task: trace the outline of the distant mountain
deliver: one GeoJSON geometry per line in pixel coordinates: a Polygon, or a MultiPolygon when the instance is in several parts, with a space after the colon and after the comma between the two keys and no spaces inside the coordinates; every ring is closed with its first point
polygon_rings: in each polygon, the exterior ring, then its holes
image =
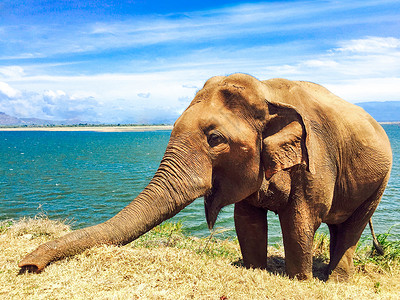
{"type": "Polygon", "coordinates": [[[0,112],[0,125],[21,125],[22,121],[19,119],[15,117],[10,116],[2,112],[0,112]]]}
{"type": "Polygon", "coordinates": [[[36,118],[19,118],[8,115],[4,112],[0,112],[0,126],[31,126],[38,125],[36,126],[57,125],[74,125],[82,123],[85,123],[79,120],[63,120],[57,121],[40,119],[36,118]]]}
{"type": "Polygon", "coordinates": [[[21,122],[25,125],[55,125],[59,122],[54,122],[52,121],[35,118],[20,118],[21,122]]]}
{"type": "Polygon", "coordinates": [[[379,122],[400,122],[400,101],[386,101],[384,102],[367,102],[357,103],[355,104],[361,107],[370,114],[373,118],[379,122]]]}

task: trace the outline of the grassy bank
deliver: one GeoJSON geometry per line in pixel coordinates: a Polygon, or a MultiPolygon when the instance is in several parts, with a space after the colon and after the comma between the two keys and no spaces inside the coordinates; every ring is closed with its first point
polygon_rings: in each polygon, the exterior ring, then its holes
{"type": "Polygon", "coordinates": [[[400,298],[400,243],[391,241],[389,235],[383,235],[379,237],[387,249],[384,257],[372,256],[370,244],[359,247],[356,257],[356,273],[350,283],[335,283],[323,281],[328,255],[328,238],[320,235],[316,238],[314,250],[314,279],[304,282],[288,279],[284,274],[283,247],[270,247],[268,256],[269,270],[265,271],[241,268],[240,252],[237,242],[216,240],[212,237],[201,239],[184,236],[180,224],[167,223],[158,227],[134,242],[124,247],[104,246],[87,250],[79,255],[53,263],[40,274],[28,274],[18,275],[19,270],[17,266],[22,257],[42,243],[67,233],[71,229],[65,223],[42,218],[4,222],[0,222],[0,299],[7,299],[190,299],[393,299],[400,298]]]}

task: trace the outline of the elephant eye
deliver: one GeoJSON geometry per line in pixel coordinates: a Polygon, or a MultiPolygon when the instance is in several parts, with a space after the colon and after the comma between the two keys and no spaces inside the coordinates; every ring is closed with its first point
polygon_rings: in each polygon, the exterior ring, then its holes
{"type": "Polygon", "coordinates": [[[225,137],[222,134],[218,133],[212,133],[208,136],[207,140],[208,144],[212,147],[215,147],[219,145],[219,144],[226,143],[227,141],[225,137]]]}

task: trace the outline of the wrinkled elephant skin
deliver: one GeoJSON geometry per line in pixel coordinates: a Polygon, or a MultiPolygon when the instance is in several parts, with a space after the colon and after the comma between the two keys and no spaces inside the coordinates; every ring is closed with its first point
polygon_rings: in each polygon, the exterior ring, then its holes
{"type": "Polygon", "coordinates": [[[76,231],[41,246],[22,260],[19,267],[39,272],[50,262],[82,251],[95,245],[104,244],[127,244],[158,224],[174,215],[197,198],[204,196],[207,222],[210,228],[214,227],[220,208],[235,203],[234,220],[245,266],[265,268],[267,252],[267,211],[271,210],[279,215],[283,236],[287,275],[303,279],[312,277],[312,246],[314,234],[322,222],[328,224],[331,239],[329,272],[331,279],[345,280],[352,274],[354,250],[363,230],[377,207],[389,178],[392,159],[389,141],[382,127],[360,108],[341,99],[317,84],[279,79],[260,81],[248,75],[235,74],[225,77],[214,77],[207,81],[181,116],[175,123],[166,152],[154,177],[142,193],[117,215],[104,223],[76,231]]]}

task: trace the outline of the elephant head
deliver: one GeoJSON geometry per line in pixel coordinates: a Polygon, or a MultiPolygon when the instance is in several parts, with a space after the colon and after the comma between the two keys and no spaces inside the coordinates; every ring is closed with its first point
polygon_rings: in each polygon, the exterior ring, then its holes
{"type": "Polygon", "coordinates": [[[283,104],[278,101],[280,96],[275,92],[279,87],[274,88],[248,75],[236,74],[226,77],[214,77],[208,80],[175,124],[164,156],[157,171],[149,184],[131,203],[115,216],[106,222],[90,227],[78,230],[40,246],[20,262],[19,267],[40,273],[49,262],[68,256],[73,255],[95,245],[104,244],[125,244],[131,242],[163,221],[173,216],[197,198],[204,196],[208,227],[212,228],[222,207],[242,200],[258,191],[263,183],[264,178],[268,179],[278,171],[289,169],[295,166],[302,166],[309,171],[313,171],[312,155],[310,151],[311,135],[307,132],[309,125],[307,119],[302,117],[302,113],[289,104],[283,104]]]}

